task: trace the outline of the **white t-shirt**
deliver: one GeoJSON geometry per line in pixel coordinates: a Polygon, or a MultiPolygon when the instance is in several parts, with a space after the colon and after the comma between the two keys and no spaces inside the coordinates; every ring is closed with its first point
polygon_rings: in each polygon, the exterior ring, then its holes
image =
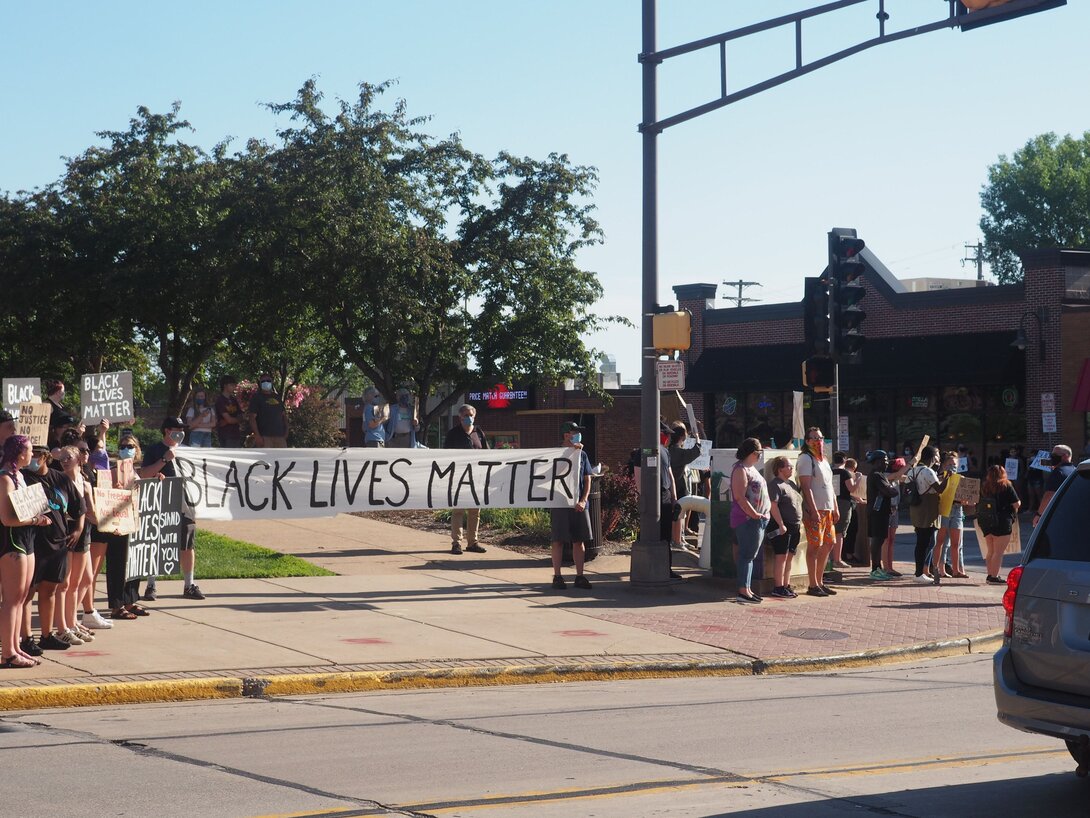
{"type": "Polygon", "coordinates": [[[796,472],[799,478],[812,477],[810,487],[816,508],[820,510],[829,511],[835,507],[835,494],[833,490],[833,477],[831,467],[825,460],[818,460],[806,451],[798,457],[796,465],[796,472]]]}
{"type": "Polygon", "coordinates": [[[918,466],[915,470],[915,477],[917,489],[920,495],[927,493],[932,486],[940,482],[938,476],[930,467],[922,466],[918,466]]]}

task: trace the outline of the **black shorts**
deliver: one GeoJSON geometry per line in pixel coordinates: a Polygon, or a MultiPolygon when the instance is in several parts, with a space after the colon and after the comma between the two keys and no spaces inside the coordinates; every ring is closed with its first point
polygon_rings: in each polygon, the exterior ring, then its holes
{"type": "Polygon", "coordinates": [[[36,552],[35,570],[32,584],[36,585],[42,582],[48,582],[56,584],[62,583],[67,579],[69,566],[68,551],[64,549],[57,551],[40,547],[36,552]]]}
{"type": "Polygon", "coordinates": [[[183,516],[182,520],[181,535],[181,542],[180,551],[194,550],[195,546],[195,540],[196,522],[183,516]]]}
{"type": "Polygon", "coordinates": [[[551,508],[551,542],[586,542],[592,539],[591,524],[589,510],[585,507],[581,512],[573,508],[551,508]]]}
{"type": "Polygon", "coordinates": [[[789,553],[795,554],[801,539],[801,525],[797,525],[786,524],[787,530],[785,534],[778,536],[766,538],[766,542],[772,548],[774,555],[785,555],[789,553]]]}

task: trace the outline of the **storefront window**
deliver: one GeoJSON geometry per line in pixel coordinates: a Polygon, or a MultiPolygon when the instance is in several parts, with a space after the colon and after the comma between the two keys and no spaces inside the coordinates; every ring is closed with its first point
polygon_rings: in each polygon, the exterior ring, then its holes
{"type": "Polygon", "coordinates": [[[752,392],[748,394],[746,404],[747,408],[745,437],[757,437],[766,446],[772,446],[771,441],[779,436],[781,440],[784,433],[782,392],[752,392]]]}
{"type": "Polygon", "coordinates": [[[715,421],[714,442],[715,448],[728,448],[737,447],[741,442],[744,436],[743,429],[745,406],[743,393],[717,393],[715,397],[715,421]]]}
{"type": "Polygon", "coordinates": [[[897,451],[902,454],[908,449],[914,454],[924,435],[928,435],[933,441],[936,437],[938,416],[935,390],[931,388],[898,389],[896,411],[896,437],[897,451]]]}

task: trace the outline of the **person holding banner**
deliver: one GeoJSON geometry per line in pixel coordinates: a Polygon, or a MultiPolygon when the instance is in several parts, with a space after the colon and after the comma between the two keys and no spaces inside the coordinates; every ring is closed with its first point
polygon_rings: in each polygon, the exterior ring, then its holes
{"type": "Polygon", "coordinates": [[[592,537],[591,523],[588,505],[592,482],[590,461],[581,444],[583,428],[573,421],[562,424],[563,448],[579,448],[580,466],[577,501],[573,507],[551,508],[551,558],[553,573],[552,588],[562,590],[567,587],[561,573],[564,542],[571,542],[573,560],[576,572],[574,587],[590,590],[591,584],[584,575],[585,542],[592,537]]]}
{"type": "MultiPolygon", "coordinates": [[[[138,604],[140,579],[126,579],[129,544],[129,535],[103,531],[99,531],[106,543],[106,569],[108,604],[111,609],[111,621],[135,620],[141,616],[148,616],[149,612],[138,604]]],[[[113,488],[131,490],[135,481],[135,462],[141,459],[141,452],[138,440],[130,430],[122,430],[118,446],[118,456],[112,471],[113,488]]]]}
{"type": "Polygon", "coordinates": [[[939,453],[936,447],[928,445],[921,449],[920,461],[906,476],[912,482],[911,494],[916,500],[909,506],[910,520],[916,533],[916,544],[914,552],[915,568],[915,581],[924,584],[940,585],[941,574],[932,575],[930,567],[935,547],[939,515],[939,497],[947,486],[948,475],[940,477],[935,470],[939,463],[939,453]]]}
{"type": "Polygon", "coordinates": [[[27,521],[19,520],[11,494],[27,487],[20,471],[31,463],[31,448],[29,439],[20,435],[11,435],[6,439],[0,452],[0,668],[26,668],[36,666],[40,662],[21,650],[19,643],[23,613],[23,604],[30,586],[36,528],[52,525],[52,520],[39,513],[27,521]]]}
{"type": "MultiPolygon", "coordinates": [[[[485,450],[489,448],[485,435],[475,424],[476,409],[472,405],[464,404],[458,409],[459,423],[447,432],[444,442],[444,449],[472,449],[485,450]]],[[[451,524],[452,554],[462,554],[461,542],[463,523],[467,542],[466,551],[482,553],[486,550],[478,542],[480,508],[452,509],[451,524]]]]}

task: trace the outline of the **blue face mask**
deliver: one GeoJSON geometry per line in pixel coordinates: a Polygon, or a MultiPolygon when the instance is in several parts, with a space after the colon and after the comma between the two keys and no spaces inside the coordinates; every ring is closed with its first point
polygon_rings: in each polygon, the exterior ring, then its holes
{"type": "Polygon", "coordinates": [[[577,444],[581,443],[582,437],[581,433],[577,433],[570,434],[570,439],[573,444],[577,444]]]}
{"type": "Polygon", "coordinates": [[[468,428],[472,427],[474,423],[474,419],[472,416],[462,417],[462,423],[464,427],[468,428]]]}
{"type": "Polygon", "coordinates": [[[118,450],[118,455],[119,459],[132,459],[135,454],[135,448],[131,447],[123,447],[118,450]]]}

